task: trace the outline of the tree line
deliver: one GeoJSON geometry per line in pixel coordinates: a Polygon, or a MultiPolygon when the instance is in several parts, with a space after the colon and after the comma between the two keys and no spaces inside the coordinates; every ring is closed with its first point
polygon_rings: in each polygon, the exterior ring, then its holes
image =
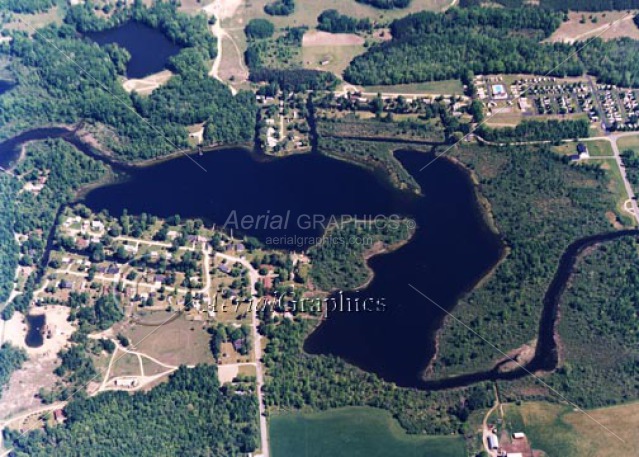
{"type": "Polygon", "coordinates": [[[563,139],[568,139],[585,138],[589,137],[589,130],[590,126],[589,121],[585,119],[562,121],[552,119],[543,121],[530,120],[526,120],[520,123],[515,127],[491,128],[483,125],[477,130],[477,134],[487,141],[497,143],[521,142],[534,141],[555,141],[563,139]]]}
{"type": "Polygon", "coordinates": [[[322,12],[318,17],[318,24],[317,29],[333,33],[353,33],[361,31],[370,31],[373,29],[373,25],[369,18],[358,19],[350,16],[341,14],[336,9],[330,9],[322,12]]]}

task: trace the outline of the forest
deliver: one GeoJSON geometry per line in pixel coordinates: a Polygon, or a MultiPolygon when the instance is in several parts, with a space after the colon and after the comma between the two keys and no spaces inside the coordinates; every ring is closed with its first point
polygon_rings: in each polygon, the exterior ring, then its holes
{"type": "Polygon", "coordinates": [[[587,119],[560,121],[551,119],[546,121],[526,120],[514,127],[490,128],[484,125],[480,126],[475,132],[486,141],[498,143],[537,141],[557,141],[563,139],[568,139],[585,138],[589,137],[589,132],[590,124],[587,119]]]}
{"type": "Polygon", "coordinates": [[[392,40],[372,46],[366,53],[354,59],[344,73],[345,80],[360,84],[395,84],[463,78],[466,72],[478,74],[513,73],[533,73],[560,77],[581,75],[585,72],[598,78],[599,82],[627,87],[639,87],[639,64],[634,57],[639,51],[639,41],[628,38],[604,41],[599,38],[591,38],[586,44],[539,43],[557,29],[563,19],[563,14],[536,7],[525,7],[513,9],[488,8],[452,9],[444,13],[422,12],[395,21],[391,24],[392,40]]]}
{"type": "Polygon", "coordinates": [[[46,11],[56,4],[56,0],[0,0],[0,10],[5,10],[17,13],[36,13],[46,11]]]}
{"type": "Polygon", "coordinates": [[[614,231],[609,218],[615,218],[614,210],[617,206],[617,197],[609,188],[611,177],[596,165],[572,166],[544,145],[536,147],[519,146],[506,148],[467,146],[450,151],[451,155],[473,170],[479,183],[479,193],[489,201],[494,222],[508,248],[508,254],[482,286],[461,299],[454,311],[454,316],[466,325],[462,325],[456,320],[448,320],[440,333],[440,352],[434,366],[436,377],[485,368],[500,356],[485,341],[507,350],[531,341],[537,336],[540,314],[545,293],[555,273],[559,260],[569,244],[583,237],[614,231]],[[467,325],[471,327],[481,338],[468,331],[467,325]]]}
{"type": "Polygon", "coordinates": [[[4,135],[48,123],[73,123],[83,120],[96,124],[102,146],[112,150],[125,161],[155,157],[188,146],[187,125],[200,122],[207,123],[206,141],[210,143],[239,143],[253,140],[256,106],[250,94],[244,92],[235,98],[225,85],[207,76],[207,61],[216,55],[214,38],[209,32],[204,16],[188,16],[178,12],[173,3],[161,3],[148,9],[137,2],[132,8],[119,12],[109,21],[96,17],[92,9],[81,5],[70,9],[64,25],[41,28],[32,39],[17,33],[8,51],[12,58],[10,68],[19,84],[0,98],[0,125],[6,126],[4,135]],[[185,48],[169,62],[176,75],[168,83],[146,98],[125,92],[118,80],[118,73],[123,53],[113,52],[113,46],[102,48],[91,42],[78,37],[76,30],[98,30],[116,25],[118,20],[137,20],[159,29],[185,48]],[[82,68],[64,56],[69,55],[83,63],[82,68]],[[183,109],[174,110],[177,105],[183,109]]]}
{"type": "Polygon", "coordinates": [[[414,222],[407,220],[387,220],[377,223],[353,222],[329,228],[323,238],[322,242],[312,247],[309,251],[312,267],[310,273],[314,285],[324,291],[339,290],[351,290],[361,286],[368,280],[371,274],[366,263],[365,255],[370,253],[376,244],[380,242],[387,248],[409,240],[415,230],[411,228],[414,222]]]}
{"type": "Polygon", "coordinates": [[[240,456],[256,450],[259,436],[257,399],[255,395],[239,395],[231,389],[220,387],[215,366],[199,365],[190,369],[183,366],[171,375],[169,381],[158,386],[148,392],[106,392],[94,397],[76,396],[65,408],[67,419],[64,424],[30,432],[22,437],[18,431],[5,431],[5,441],[13,444],[15,455],[43,456],[127,456],[154,457],[158,455],[240,456]]]}
{"type": "Polygon", "coordinates": [[[583,65],[572,53],[572,47],[563,43],[539,44],[541,40],[549,36],[559,25],[563,17],[560,13],[549,13],[538,8],[504,9],[485,8],[467,9],[453,9],[444,13],[420,12],[395,21],[391,25],[392,40],[374,45],[364,54],[355,58],[345,71],[344,76],[347,81],[359,84],[396,84],[461,78],[468,70],[476,74],[505,73],[521,73],[550,74],[557,76],[577,76],[583,74],[583,65]]]}
{"type": "Polygon", "coordinates": [[[445,434],[466,433],[471,430],[467,420],[471,412],[491,405],[494,397],[492,389],[485,384],[448,392],[430,392],[413,389],[398,388],[394,384],[385,382],[375,375],[356,368],[335,356],[312,356],[305,353],[302,348],[305,338],[318,323],[309,319],[283,320],[264,318],[260,331],[267,337],[268,344],[265,349],[263,360],[268,372],[264,389],[265,402],[270,411],[300,409],[323,410],[348,406],[369,406],[389,410],[410,434],[445,434]]]}
{"type": "Polygon", "coordinates": [[[582,407],[591,408],[606,406],[635,400],[639,394],[639,376],[637,343],[639,345],[639,267],[639,237],[628,237],[604,243],[584,254],[576,266],[574,276],[561,302],[561,318],[559,326],[565,361],[549,381],[551,385],[582,407]]]}
{"type": "Polygon", "coordinates": [[[5,342],[0,348],[0,396],[4,387],[9,381],[11,375],[14,371],[18,370],[27,359],[27,356],[24,350],[15,347],[5,342]]]}

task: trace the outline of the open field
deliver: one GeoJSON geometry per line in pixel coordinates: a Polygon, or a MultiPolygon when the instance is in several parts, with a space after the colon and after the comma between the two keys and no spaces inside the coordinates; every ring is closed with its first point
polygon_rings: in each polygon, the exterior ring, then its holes
{"type": "Polygon", "coordinates": [[[62,24],[64,10],[56,6],[45,12],[34,14],[24,14],[12,13],[12,19],[9,23],[2,25],[2,29],[23,31],[31,35],[37,29],[53,23],[62,24]]]}
{"type": "Polygon", "coordinates": [[[344,71],[352,59],[365,51],[364,45],[351,45],[349,46],[306,46],[302,48],[302,57],[304,68],[328,71],[341,78],[344,71]]]}
{"type": "MultiPolygon", "coordinates": [[[[589,141],[585,143],[591,157],[612,157],[613,155],[612,147],[608,141],[602,140],[598,141],[589,141]]],[[[576,154],[577,143],[573,142],[567,142],[557,146],[553,146],[551,150],[561,155],[569,155],[576,154]]]]}
{"type": "Polygon", "coordinates": [[[132,354],[123,354],[119,353],[121,354],[117,354],[117,359],[112,368],[111,377],[130,376],[140,376],[140,364],[137,356],[132,354]]]}
{"type": "Polygon", "coordinates": [[[311,414],[289,413],[273,415],[270,421],[271,449],[273,457],[291,457],[295,456],[316,457],[330,456],[335,457],[425,457],[429,456],[446,457],[462,457],[466,455],[464,440],[459,437],[432,437],[407,435],[388,412],[371,408],[346,408],[311,414]]]}
{"type": "Polygon", "coordinates": [[[439,81],[419,83],[382,86],[364,86],[363,88],[364,92],[376,93],[377,92],[403,94],[401,93],[413,94],[417,93],[430,94],[445,94],[449,95],[458,94],[463,94],[463,86],[459,80],[447,80],[443,81],[439,81]]]}
{"type": "Polygon", "coordinates": [[[636,153],[639,153],[639,134],[635,136],[622,137],[616,142],[621,153],[626,150],[632,150],[636,153]]]}
{"type": "Polygon", "coordinates": [[[375,21],[388,21],[399,18],[418,11],[427,10],[439,11],[451,5],[451,0],[413,0],[407,8],[391,10],[381,10],[351,0],[347,1],[339,0],[325,0],[321,1],[311,0],[296,0],[295,11],[291,16],[269,16],[264,11],[264,6],[273,0],[243,0],[233,16],[222,21],[224,29],[242,27],[252,18],[266,18],[273,22],[276,27],[299,26],[305,25],[314,28],[317,24],[317,18],[322,11],[329,9],[335,9],[344,14],[359,18],[369,18],[375,21]]]}
{"type": "MultiPolygon", "coordinates": [[[[134,349],[169,365],[194,365],[200,363],[214,363],[215,361],[209,347],[210,336],[207,332],[202,322],[188,321],[182,316],[161,326],[147,326],[135,324],[125,324],[118,330],[129,338],[134,349]]],[[[170,313],[159,313],[168,317],[170,313]]]]}
{"type": "Polygon", "coordinates": [[[520,406],[505,405],[506,420],[519,430],[523,430],[529,438],[534,448],[544,450],[549,457],[596,457],[621,456],[635,456],[639,447],[639,438],[636,433],[639,422],[639,403],[592,410],[587,411],[587,415],[568,406],[533,402],[535,403],[525,403],[520,406]],[[616,437],[601,426],[604,426],[614,433],[616,437]]]}
{"type": "Polygon", "coordinates": [[[594,37],[599,37],[605,40],[610,40],[621,37],[629,37],[635,39],[639,39],[639,28],[634,24],[632,15],[628,15],[628,11],[609,11],[600,13],[580,12],[569,12],[569,21],[563,22],[560,26],[547,41],[554,42],[565,42],[569,43],[594,37]],[[582,17],[586,19],[582,24],[582,17]]]}

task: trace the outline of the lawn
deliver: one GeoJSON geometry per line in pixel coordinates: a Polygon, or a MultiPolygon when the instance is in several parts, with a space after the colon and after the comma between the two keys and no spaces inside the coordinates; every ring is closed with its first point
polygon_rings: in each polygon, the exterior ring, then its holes
{"type": "Polygon", "coordinates": [[[617,142],[618,147],[621,152],[628,150],[632,150],[636,153],[639,153],[639,134],[633,136],[629,136],[620,138],[617,142]]]}
{"type": "Polygon", "coordinates": [[[461,437],[432,437],[407,435],[387,411],[370,408],[344,408],[318,413],[305,414],[299,413],[285,413],[272,416],[270,422],[271,451],[274,457],[396,457],[466,457],[465,443],[461,437]]]}
{"type": "MultiPolygon", "coordinates": [[[[614,155],[610,142],[603,140],[598,140],[596,141],[589,141],[584,143],[587,147],[591,157],[611,157],[614,155]]],[[[553,151],[561,155],[571,155],[577,153],[577,143],[573,142],[566,142],[558,146],[553,146],[553,151]]]]}
{"type": "Polygon", "coordinates": [[[579,412],[568,406],[537,402],[523,403],[521,406],[509,405],[505,406],[506,421],[516,429],[526,433],[534,448],[544,450],[548,456],[581,457],[635,456],[639,447],[639,438],[635,431],[639,425],[639,403],[579,412]],[[615,433],[616,437],[602,426],[615,433]]]}

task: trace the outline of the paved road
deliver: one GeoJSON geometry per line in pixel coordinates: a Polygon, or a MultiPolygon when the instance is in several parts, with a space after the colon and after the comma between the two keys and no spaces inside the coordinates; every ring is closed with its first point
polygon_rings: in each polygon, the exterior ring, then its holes
{"type": "Polygon", "coordinates": [[[221,253],[215,253],[215,256],[225,259],[232,262],[237,262],[244,266],[248,271],[250,280],[252,301],[251,305],[252,317],[252,332],[256,373],[257,395],[258,395],[260,418],[261,454],[256,454],[255,457],[270,457],[268,430],[268,425],[266,417],[266,410],[263,397],[262,390],[264,383],[264,378],[263,367],[261,362],[262,356],[262,338],[257,329],[259,323],[257,317],[257,301],[255,297],[256,293],[255,285],[260,275],[246,259],[221,253]]]}

